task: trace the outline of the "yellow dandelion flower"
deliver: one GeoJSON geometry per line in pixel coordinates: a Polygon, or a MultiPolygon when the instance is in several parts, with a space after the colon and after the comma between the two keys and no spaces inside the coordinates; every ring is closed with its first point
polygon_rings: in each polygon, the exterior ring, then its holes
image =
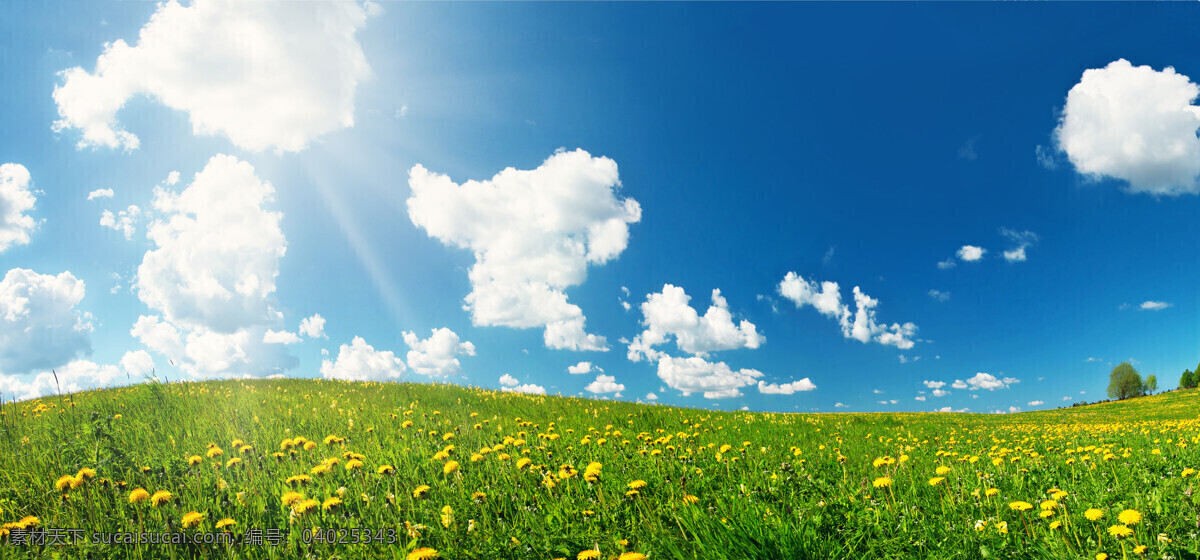
{"type": "Polygon", "coordinates": [[[154,493],[150,499],[153,506],[159,506],[171,500],[173,496],[170,492],[166,491],[159,491],[154,493]]]}
{"type": "Polygon", "coordinates": [[[523,469],[531,464],[533,462],[529,458],[525,457],[521,457],[523,458],[518,459],[515,464],[518,469],[519,470],[523,469]]]}
{"type": "Polygon", "coordinates": [[[220,448],[216,446],[209,448],[206,454],[207,458],[214,458],[223,455],[223,450],[220,448]]]}
{"type": "Polygon", "coordinates": [[[65,491],[70,489],[75,478],[73,475],[64,475],[57,480],[55,484],[56,489],[60,491],[65,491]]]}
{"type": "Polygon", "coordinates": [[[932,486],[936,486],[942,483],[945,479],[945,477],[937,476],[939,477],[933,477],[929,479],[928,483],[932,486]]]}
{"type": "Polygon", "coordinates": [[[285,507],[289,507],[303,500],[303,495],[298,492],[290,491],[283,494],[281,498],[281,502],[285,507]]]}
{"type": "Polygon", "coordinates": [[[940,466],[935,469],[935,472],[938,476],[942,476],[951,472],[951,468],[947,466],[940,466]]]}
{"type": "Polygon", "coordinates": [[[1107,532],[1112,536],[1120,538],[1127,537],[1133,534],[1133,530],[1127,526],[1122,524],[1114,525],[1108,528],[1107,532]]]}
{"type": "Polygon", "coordinates": [[[224,518],[216,523],[215,528],[218,530],[224,530],[237,524],[233,519],[229,518],[224,518]]]}
{"type": "Polygon", "coordinates": [[[484,492],[476,491],[471,496],[473,501],[477,502],[481,502],[486,499],[486,495],[484,492]]]}
{"type": "Polygon", "coordinates": [[[1046,510],[1041,510],[1039,513],[1039,517],[1046,518],[1053,516],[1056,513],[1051,509],[1044,509],[1046,510]]]}
{"type": "Polygon", "coordinates": [[[1125,525],[1134,525],[1140,522],[1143,516],[1137,511],[1132,509],[1126,509],[1118,514],[1118,521],[1125,525]]]}
{"type": "Polygon", "coordinates": [[[618,560],[646,560],[647,556],[641,553],[635,552],[627,552],[619,556],[618,560]]]}
{"type": "Polygon", "coordinates": [[[381,465],[377,470],[377,474],[382,475],[391,475],[395,473],[395,468],[390,465],[381,465]]]}
{"type": "Polygon", "coordinates": [[[140,503],[150,498],[150,494],[146,490],[142,488],[138,488],[130,492],[128,499],[129,503],[135,504],[140,503]]]}
{"type": "Polygon", "coordinates": [[[589,550],[580,551],[576,557],[577,560],[594,560],[600,557],[600,553],[596,550],[589,550]]]}
{"type": "Polygon", "coordinates": [[[356,459],[352,459],[346,463],[344,468],[348,471],[357,470],[365,464],[360,460],[356,459]]]}
{"type": "Polygon", "coordinates": [[[193,511],[184,515],[182,519],[182,526],[186,529],[190,529],[199,525],[203,520],[205,516],[204,514],[193,511]]]}
{"type": "Polygon", "coordinates": [[[1107,560],[1109,556],[1105,553],[1101,552],[1102,553],[1098,553],[1095,557],[1095,560],[1107,560]]]}
{"type": "Polygon", "coordinates": [[[323,511],[330,511],[335,510],[342,504],[342,500],[337,497],[330,497],[323,502],[321,507],[323,511]]]}
{"type": "Polygon", "coordinates": [[[294,486],[303,485],[307,484],[311,482],[311,476],[302,474],[290,477],[286,480],[286,484],[290,486],[294,486]]]}
{"type": "Polygon", "coordinates": [[[683,499],[685,503],[695,503],[699,501],[699,499],[697,496],[689,494],[685,494],[685,495],[683,499]]]}
{"type": "Polygon", "coordinates": [[[1090,508],[1084,512],[1084,517],[1090,521],[1096,521],[1103,518],[1104,514],[1102,510],[1095,508],[1090,508]]]}
{"type": "Polygon", "coordinates": [[[234,457],[228,460],[226,464],[226,468],[230,468],[238,466],[242,462],[241,458],[234,457]]]}
{"type": "Polygon", "coordinates": [[[430,487],[426,485],[421,485],[414,489],[412,494],[414,498],[421,499],[427,497],[429,493],[430,487]]]}
{"type": "Polygon", "coordinates": [[[1057,530],[1062,527],[1060,526],[1062,525],[1061,521],[1057,520],[1055,520],[1049,524],[1049,528],[1052,530],[1057,530]]]}
{"type": "Polygon", "coordinates": [[[999,494],[1000,493],[999,489],[995,488],[990,488],[985,491],[985,496],[988,497],[993,497],[999,494]]]}
{"type": "Polygon", "coordinates": [[[94,478],[96,474],[96,470],[89,468],[85,467],[80,469],[76,475],[76,477],[86,480],[94,478]]]}
{"type": "Polygon", "coordinates": [[[331,472],[331,466],[324,464],[314,466],[310,471],[310,474],[315,475],[320,475],[325,474],[331,472]]]}
{"type": "Polygon", "coordinates": [[[1139,545],[1135,547],[1134,546],[1133,551],[1134,553],[1139,555],[1144,554],[1147,549],[1147,545],[1139,545]]]}
{"type": "Polygon", "coordinates": [[[439,557],[438,551],[432,548],[427,547],[423,547],[414,550],[406,556],[406,560],[426,560],[435,559],[439,557]]]}
{"type": "Polygon", "coordinates": [[[1039,504],[1040,510],[1053,510],[1059,506],[1058,502],[1054,500],[1045,500],[1039,504]]]}
{"type": "Polygon", "coordinates": [[[317,447],[317,443],[310,441],[306,441],[303,445],[303,449],[307,451],[311,451],[317,447]]]}
{"type": "Polygon", "coordinates": [[[893,482],[890,477],[879,477],[874,479],[873,484],[874,488],[882,488],[889,487],[893,482]]]}
{"type": "Polygon", "coordinates": [[[643,488],[647,486],[647,482],[643,480],[638,479],[633,481],[628,484],[628,488],[637,490],[643,488]]]}
{"type": "Polygon", "coordinates": [[[456,461],[451,460],[446,463],[443,468],[443,472],[445,475],[449,475],[453,473],[459,469],[460,464],[456,461]]]}
{"type": "Polygon", "coordinates": [[[191,455],[187,460],[189,466],[195,466],[200,464],[204,460],[198,455],[191,455]]]}
{"type": "Polygon", "coordinates": [[[307,499],[293,506],[292,510],[296,515],[301,516],[305,515],[314,511],[321,505],[316,499],[307,499]]]}
{"type": "Polygon", "coordinates": [[[1014,501],[1009,504],[1010,509],[1023,512],[1033,508],[1032,504],[1022,501],[1014,501]]]}

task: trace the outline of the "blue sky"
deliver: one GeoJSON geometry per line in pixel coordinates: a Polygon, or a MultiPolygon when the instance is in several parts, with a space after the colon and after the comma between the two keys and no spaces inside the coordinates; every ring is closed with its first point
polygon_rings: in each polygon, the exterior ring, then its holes
{"type": "Polygon", "coordinates": [[[1200,15],[1196,4],[623,4],[230,3],[199,0],[185,5],[122,2],[20,3],[0,17],[0,89],[7,106],[0,119],[0,221],[0,392],[25,398],[54,391],[51,367],[69,388],[136,382],[149,367],[173,379],[276,375],[429,381],[711,408],[781,411],[1031,410],[1102,398],[1111,366],[1128,359],[1168,389],[1200,359],[1196,295],[1200,159],[1200,110],[1195,105],[1200,62],[1191,39],[1200,15]]]}

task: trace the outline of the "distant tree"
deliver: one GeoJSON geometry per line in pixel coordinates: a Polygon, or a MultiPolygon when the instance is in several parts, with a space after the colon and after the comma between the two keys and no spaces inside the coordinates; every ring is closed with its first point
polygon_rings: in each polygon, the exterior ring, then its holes
{"type": "Polygon", "coordinates": [[[1179,386],[1180,389],[1187,389],[1192,387],[1193,381],[1193,372],[1190,370],[1185,370],[1182,375],[1180,379],[1179,386]]]}
{"type": "Polygon", "coordinates": [[[1110,381],[1107,392],[1110,398],[1119,400],[1141,395],[1143,392],[1143,382],[1140,375],[1129,362],[1124,362],[1115,366],[1110,375],[1110,381]]]}
{"type": "Polygon", "coordinates": [[[1149,394],[1153,394],[1157,389],[1157,380],[1156,375],[1153,374],[1146,376],[1144,384],[1145,393],[1149,394]]]}

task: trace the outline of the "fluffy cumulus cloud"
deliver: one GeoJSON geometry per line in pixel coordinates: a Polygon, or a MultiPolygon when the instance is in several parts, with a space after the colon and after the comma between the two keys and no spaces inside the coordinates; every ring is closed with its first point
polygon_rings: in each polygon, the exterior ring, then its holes
{"type": "Polygon", "coordinates": [[[758,333],[754,324],[744,319],[735,324],[727,302],[717,289],[712,290],[712,304],[702,317],[689,305],[690,298],[681,287],[665,284],[661,292],[650,294],[641,306],[645,330],[630,343],[628,353],[629,360],[638,361],[644,357],[652,360],[660,354],[654,347],[666,343],[673,337],[679,350],[702,357],[714,351],[742,348],[758,348],[766,339],[758,333]]]}
{"type": "Polygon", "coordinates": [[[1040,406],[1046,403],[1043,402],[1045,401],[1036,400],[1028,402],[1028,406],[1040,406]]]}
{"type": "Polygon", "coordinates": [[[90,314],[75,309],[85,295],[85,283],[67,271],[56,275],[42,275],[31,270],[16,268],[7,272],[0,284],[0,373],[21,374],[39,370],[48,370],[70,362],[79,355],[91,354],[90,334],[93,329],[90,314]]]}
{"type": "Polygon", "coordinates": [[[509,374],[505,373],[499,378],[499,382],[502,386],[507,387],[514,387],[520,384],[518,380],[514,377],[509,374]]]}
{"type": "Polygon", "coordinates": [[[111,385],[121,376],[117,366],[97,364],[86,360],[74,360],[52,371],[43,371],[31,376],[9,375],[0,374],[0,390],[6,401],[15,397],[18,400],[26,400],[49,395],[72,393],[111,385]]]}
{"type": "Polygon", "coordinates": [[[34,209],[36,199],[30,185],[31,175],[22,164],[6,163],[0,166],[0,253],[13,246],[28,244],[36,224],[29,212],[34,209]]]}
{"type": "Polygon", "coordinates": [[[501,391],[536,395],[547,395],[546,391],[544,387],[536,384],[521,384],[523,385],[507,386],[501,387],[501,391]]]}
{"type": "Polygon", "coordinates": [[[981,247],[970,245],[963,245],[956,253],[959,259],[966,262],[974,262],[982,259],[983,255],[987,253],[987,250],[981,247]]]}
{"type": "Polygon", "coordinates": [[[136,289],[139,299],[153,309],[161,310],[167,321],[182,326],[202,326],[229,333],[242,325],[264,323],[274,317],[269,298],[274,292],[279,263],[286,251],[286,241],[280,228],[281,214],[262,207],[274,199],[274,187],[258,178],[252,166],[232,156],[218,155],[212,158],[189,186],[180,193],[156,189],[153,206],[163,217],[150,224],[147,236],[157,247],[146,253],[138,269],[136,289]]]}
{"type": "Polygon", "coordinates": [[[710,362],[700,357],[675,358],[670,356],[663,355],[658,357],[658,376],[669,386],[680,391],[685,396],[695,393],[700,393],[708,399],[738,397],[742,395],[740,388],[752,385],[764,375],[755,369],[742,369],[734,371],[725,362],[710,362]]]}
{"type": "Polygon", "coordinates": [[[793,302],[798,309],[810,305],[822,314],[838,321],[844,337],[858,340],[865,343],[872,341],[902,349],[913,348],[917,327],[913,322],[886,324],[882,324],[877,321],[875,308],[880,304],[878,300],[870,297],[857,286],[852,289],[855,306],[855,311],[851,311],[850,307],[842,302],[839,286],[834,282],[824,282],[819,285],[814,281],[808,281],[794,272],[788,272],[778,286],[778,293],[793,302]]]}
{"type": "Polygon", "coordinates": [[[1172,304],[1167,302],[1159,301],[1145,301],[1140,305],[1140,309],[1147,310],[1156,311],[1165,309],[1171,306],[1172,304]]]}
{"type": "Polygon", "coordinates": [[[430,337],[422,340],[414,332],[403,332],[403,339],[410,349],[406,357],[408,365],[415,373],[431,377],[444,378],[458,373],[462,370],[458,355],[475,356],[475,347],[470,341],[462,341],[459,336],[448,328],[438,328],[432,330],[430,337]]]}
{"type": "Polygon", "coordinates": [[[90,192],[87,197],[87,200],[92,201],[90,200],[105,198],[112,198],[115,194],[112,188],[104,188],[102,189],[97,189],[90,192]]]}
{"type": "Polygon", "coordinates": [[[120,210],[115,214],[109,210],[104,210],[101,216],[100,225],[123,233],[124,237],[128,240],[131,240],[136,232],[137,224],[142,215],[142,209],[135,205],[130,205],[124,210],[120,210]]]}
{"type": "Polygon", "coordinates": [[[1039,238],[1037,234],[1031,231],[1017,231],[1006,228],[1001,228],[999,232],[1017,246],[1011,249],[1003,251],[1003,256],[1007,262],[1022,262],[1027,260],[1026,249],[1038,241],[1039,238]]]}
{"type": "Polygon", "coordinates": [[[134,287],[140,300],[157,313],[141,317],[131,333],[149,348],[181,362],[182,370],[194,377],[279,374],[295,367],[299,362],[287,352],[286,343],[295,341],[295,334],[282,331],[282,315],[274,309],[273,298],[280,260],[286,252],[286,241],[279,226],[283,215],[264,208],[273,198],[273,185],[258,179],[252,166],[231,156],[216,155],[194,177],[193,182],[180,192],[156,187],[153,205],[159,216],[147,229],[147,236],[156,246],[144,255],[134,287]]]}
{"type": "Polygon", "coordinates": [[[300,334],[310,338],[327,338],[324,331],[325,319],[319,314],[314,314],[313,316],[302,319],[299,328],[300,334]]]}
{"type": "Polygon", "coordinates": [[[126,352],[120,361],[120,369],[130,376],[138,376],[149,375],[155,371],[155,365],[153,359],[149,353],[143,350],[132,351],[126,352]]]}
{"type": "Polygon", "coordinates": [[[966,380],[962,380],[956,379],[951,386],[956,389],[983,390],[989,390],[1001,389],[1020,382],[1020,380],[1015,378],[1009,377],[998,378],[988,373],[983,372],[979,372],[966,380]]]}
{"type": "Polygon", "coordinates": [[[588,361],[581,361],[576,364],[568,366],[568,374],[578,375],[587,374],[595,370],[603,373],[602,369],[588,361]]]}
{"type": "Polygon", "coordinates": [[[658,400],[658,396],[654,392],[650,392],[646,394],[645,399],[648,401],[656,401],[658,400]]]}
{"type": "Polygon", "coordinates": [[[282,344],[286,345],[299,343],[301,340],[297,334],[286,331],[276,331],[268,329],[264,334],[262,341],[267,344],[282,344]]]}
{"type": "Polygon", "coordinates": [[[931,389],[939,389],[947,384],[942,381],[934,381],[926,380],[922,382],[925,386],[931,389]]]}
{"type": "Polygon", "coordinates": [[[1059,149],[1064,152],[1079,173],[1097,178],[1108,177],[1127,182],[1129,191],[1165,195],[1200,192],[1200,138],[1196,135],[1200,126],[1200,108],[1192,104],[1200,93],[1200,86],[1170,67],[1157,71],[1149,66],[1136,66],[1120,58],[1103,68],[1085,70],[1079,83],[1070,89],[1055,135],[1059,149]]]}
{"type": "Polygon", "coordinates": [[[634,199],[617,197],[620,184],[616,161],[603,157],[593,157],[584,150],[559,151],[534,170],[505,169],[489,180],[456,184],[447,176],[434,173],[417,164],[410,170],[409,183],[412,193],[407,202],[410,221],[444,244],[473,251],[475,262],[468,273],[472,289],[464,301],[475,325],[520,328],[544,328],[544,344],[550,348],[576,350],[607,350],[606,338],[586,332],[584,311],[567,300],[566,288],[584,283],[589,265],[601,265],[617,257],[628,245],[629,225],[641,220],[641,207],[634,199]]]}
{"type": "Polygon", "coordinates": [[[349,345],[342,343],[335,361],[323,360],[319,371],[324,378],[357,381],[382,381],[395,380],[401,377],[405,370],[405,364],[390,351],[377,351],[362,338],[356,336],[349,345]]]}
{"type": "Polygon", "coordinates": [[[143,95],[165,106],[188,114],[195,135],[222,135],[241,148],[257,151],[272,147],[287,151],[301,150],[316,136],[354,124],[354,98],[357,85],[371,73],[355,34],[365,26],[372,7],[352,2],[242,2],[234,0],[196,0],[185,6],[173,0],[160,4],[132,46],[120,38],[107,44],[91,72],[77,66],[60,72],[61,83],[52,92],[61,118],[54,123],[55,130],[79,129],[78,147],[138,148],[139,137],[121,127],[116,113],[132,98],[143,95]]]}
{"type": "Polygon", "coordinates": [[[809,378],[806,378],[792,382],[780,384],[769,384],[763,381],[758,381],[758,389],[760,393],[767,394],[777,394],[790,395],[799,392],[811,391],[816,389],[816,385],[811,382],[809,378]]]}
{"type": "Polygon", "coordinates": [[[615,396],[620,397],[620,392],[625,390],[625,385],[617,383],[614,376],[604,375],[598,375],[594,381],[586,386],[585,390],[594,394],[600,394],[615,393],[615,396]]]}

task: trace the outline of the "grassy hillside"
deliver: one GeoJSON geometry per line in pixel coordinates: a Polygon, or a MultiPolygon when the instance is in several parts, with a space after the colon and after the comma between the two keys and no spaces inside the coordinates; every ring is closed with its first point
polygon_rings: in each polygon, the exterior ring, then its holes
{"type": "Polygon", "coordinates": [[[262,380],[135,386],[4,405],[0,410],[0,522],[5,522],[0,557],[179,558],[623,558],[1085,558],[1108,557],[1196,558],[1200,495],[1195,495],[1200,393],[1194,390],[1073,409],[999,416],[956,414],[787,414],[731,413],[410,384],[349,383],[305,380],[262,380]],[[235,544],[103,544],[95,531],[195,534],[229,532],[235,544]],[[276,545],[246,543],[272,529],[284,530],[276,545]],[[70,544],[25,544],[29,537],[57,541],[75,538],[70,544]]]}

